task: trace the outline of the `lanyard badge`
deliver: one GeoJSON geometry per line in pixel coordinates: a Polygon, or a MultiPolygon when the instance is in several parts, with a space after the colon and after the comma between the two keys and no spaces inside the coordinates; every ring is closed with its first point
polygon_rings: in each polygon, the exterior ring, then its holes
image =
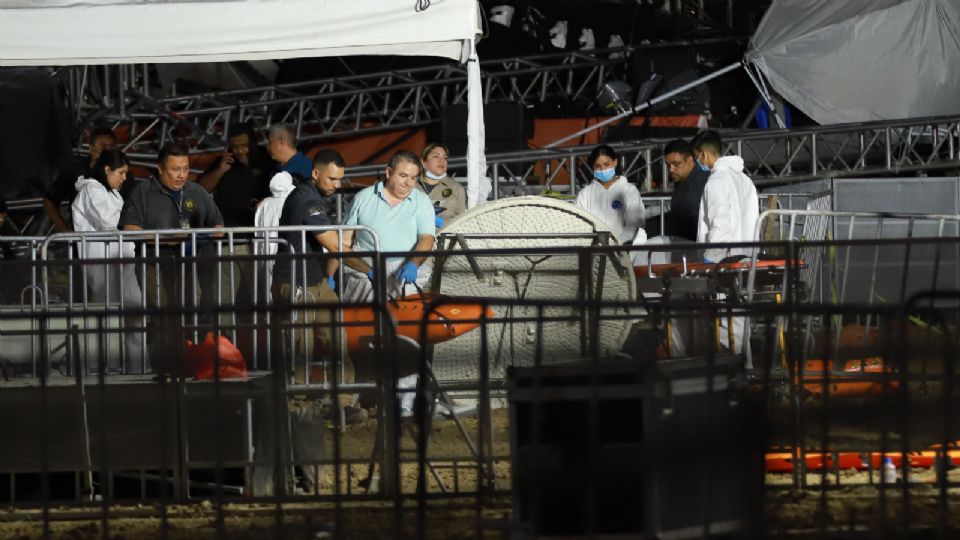
{"type": "Polygon", "coordinates": [[[175,204],[177,208],[179,225],[181,229],[188,229],[191,227],[189,217],[183,213],[183,190],[175,192],[166,191],[167,194],[175,204]]]}

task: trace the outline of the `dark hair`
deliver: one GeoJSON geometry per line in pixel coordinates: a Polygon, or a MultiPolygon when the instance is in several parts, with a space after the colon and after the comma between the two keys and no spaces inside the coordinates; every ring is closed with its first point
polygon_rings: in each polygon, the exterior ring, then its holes
{"type": "Polygon", "coordinates": [[[343,157],[336,151],[332,149],[322,149],[318,151],[313,160],[313,169],[320,169],[330,164],[334,164],[339,167],[343,168],[346,166],[343,157]]]}
{"type": "Polygon", "coordinates": [[[247,135],[250,139],[252,143],[256,141],[254,131],[249,122],[241,122],[243,123],[232,124],[227,131],[227,139],[233,138],[242,135],[247,135]]]}
{"type": "Polygon", "coordinates": [[[89,143],[92,144],[98,137],[108,136],[116,141],[116,136],[112,129],[108,127],[104,126],[98,126],[93,128],[89,132],[89,143]]]}
{"type": "Polygon", "coordinates": [[[299,186],[304,183],[305,183],[306,179],[300,174],[296,172],[289,172],[292,180],[292,184],[295,186],[299,186]]]}
{"type": "Polygon", "coordinates": [[[189,157],[189,150],[186,144],[179,142],[170,143],[162,147],[158,155],[158,163],[161,167],[165,165],[167,158],[172,157],[189,157]]]}
{"type": "Polygon", "coordinates": [[[664,146],[663,153],[664,157],[672,153],[677,153],[684,157],[693,157],[693,148],[690,143],[682,139],[676,139],[669,142],[664,146]]]}
{"type": "Polygon", "coordinates": [[[588,158],[588,164],[592,169],[597,160],[602,156],[606,156],[616,161],[617,163],[615,170],[616,174],[621,174],[622,166],[620,162],[618,153],[610,146],[605,144],[603,144],[594,148],[591,152],[588,158]]]}
{"type": "Polygon", "coordinates": [[[399,150],[391,158],[388,167],[395,170],[402,161],[412,163],[418,167],[418,175],[421,169],[421,162],[417,155],[412,152],[405,150],[399,150]]]}
{"type": "Polygon", "coordinates": [[[258,145],[258,138],[256,130],[250,121],[230,125],[227,135],[227,140],[243,135],[247,135],[248,139],[248,150],[249,168],[256,169],[262,166],[268,159],[263,148],[258,145]]]}
{"type": "Polygon", "coordinates": [[[113,148],[105,150],[101,153],[93,167],[91,175],[93,179],[98,181],[107,188],[108,191],[112,189],[107,182],[105,168],[109,167],[110,169],[115,170],[125,166],[129,166],[129,161],[125,153],[118,149],[113,148]]]}
{"type": "Polygon", "coordinates": [[[425,160],[429,154],[433,150],[437,148],[443,149],[447,154],[449,159],[450,152],[448,147],[442,144],[438,143],[430,143],[425,147],[421,153],[421,159],[425,160]]]}
{"type": "Polygon", "coordinates": [[[719,133],[715,130],[706,130],[697,134],[692,140],[691,145],[694,149],[704,151],[710,150],[717,155],[722,155],[723,151],[723,144],[719,133]]]}

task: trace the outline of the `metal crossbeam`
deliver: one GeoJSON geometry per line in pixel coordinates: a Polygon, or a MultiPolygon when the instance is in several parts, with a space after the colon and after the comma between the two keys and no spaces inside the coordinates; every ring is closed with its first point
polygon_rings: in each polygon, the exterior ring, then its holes
{"type": "MultiPolygon", "coordinates": [[[[447,61],[437,65],[234,90],[162,97],[153,95],[149,65],[68,68],[60,71],[74,107],[74,119],[81,127],[93,120],[107,120],[115,127],[125,126],[131,132],[127,152],[149,159],[165,141],[184,138],[199,152],[222,149],[226,132],[232,123],[250,121],[262,129],[280,121],[294,125],[301,140],[327,139],[381,131],[413,128],[439,122],[445,106],[466,103],[466,67],[447,61]]],[[[484,102],[510,102],[535,105],[554,98],[589,104],[607,79],[622,77],[631,53],[735,42],[737,38],[717,38],[506,58],[482,61],[484,102]]]]}
{"type": "MultiPolygon", "coordinates": [[[[785,130],[747,130],[724,133],[725,153],[741,155],[745,162],[745,171],[757,185],[775,185],[835,177],[886,175],[960,168],[957,145],[960,134],[960,116],[864,123],[785,130]]],[[[592,167],[586,160],[594,146],[564,147],[487,155],[488,175],[494,180],[494,194],[498,197],[543,192],[548,189],[575,193],[578,186],[592,179],[592,167]],[[575,179],[572,188],[568,182],[570,178],[575,179]],[[567,178],[559,181],[560,174],[567,178]]],[[[662,154],[665,139],[646,139],[638,142],[611,143],[620,154],[625,176],[641,185],[641,191],[672,190],[662,154]]],[[[351,167],[348,176],[359,177],[380,174],[382,166],[351,167]]],[[[466,167],[465,159],[461,157],[449,161],[452,169],[466,167]]]]}

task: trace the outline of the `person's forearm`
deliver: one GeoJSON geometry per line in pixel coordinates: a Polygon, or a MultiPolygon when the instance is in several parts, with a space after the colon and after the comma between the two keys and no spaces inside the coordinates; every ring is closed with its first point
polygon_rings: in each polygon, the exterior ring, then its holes
{"type": "Polygon", "coordinates": [[[200,176],[197,178],[197,182],[208,192],[212,193],[227,172],[218,167],[208,173],[200,176]]]}
{"type": "MultiPolygon", "coordinates": [[[[342,242],[338,238],[337,233],[332,231],[327,231],[316,236],[317,240],[325,249],[331,253],[344,253],[343,263],[347,266],[362,273],[368,273],[372,267],[359,257],[346,256],[346,254],[353,251],[349,243],[352,238],[343,237],[342,242]]],[[[331,275],[332,272],[327,274],[331,275]]]]}
{"type": "Polygon", "coordinates": [[[326,276],[334,276],[336,273],[339,266],[339,259],[332,258],[327,260],[326,265],[326,276]]]}
{"type": "Polygon", "coordinates": [[[59,210],[59,207],[49,199],[43,198],[43,205],[46,213],[53,223],[58,232],[70,232],[72,229],[63,218],[59,210]]]}
{"type": "MultiPolygon", "coordinates": [[[[369,272],[373,268],[360,257],[343,257],[343,263],[347,266],[365,274],[369,272]]],[[[346,253],[353,250],[345,249],[343,253],[346,253]]]]}
{"type": "MultiPolygon", "coordinates": [[[[435,240],[432,236],[428,237],[424,236],[417,243],[413,251],[423,252],[432,251],[434,247],[435,240]]],[[[425,256],[412,256],[407,259],[419,267],[429,257],[425,256]]]]}

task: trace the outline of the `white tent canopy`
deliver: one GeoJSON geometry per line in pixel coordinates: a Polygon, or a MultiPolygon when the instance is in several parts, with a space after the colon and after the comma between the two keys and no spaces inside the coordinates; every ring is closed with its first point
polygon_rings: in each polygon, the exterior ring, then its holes
{"type": "Polygon", "coordinates": [[[752,39],[746,59],[763,73],[774,90],[818,123],[828,124],[960,114],[960,102],[957,98],[960,80],[960,3],[956,0],[774,0],[752,39]]]}
{"type": "Polygon", "coordinates": [[[154,62],[205,62],[367,54],[440,56],[466,61],[469,49],[465,44],[476,36],[479,25],[476,0],[432,0],[426,9],[417,10],[417,0],[0,0],[0,65],[39,65],[110,64],[154,62]]]}
{"type": "MultiPolygon", "coordinates": [[[[0,66],[22,66],[205,62],[355,55],[412,55],[439,56],[476,64],[475,39],[481,31],[477,0],[0,0],[0,66]]],[[[479,68],[468,69],[469,88],[468,155],[468,204],[474,206],[483,169],[482,101],[479,68]]]]}

